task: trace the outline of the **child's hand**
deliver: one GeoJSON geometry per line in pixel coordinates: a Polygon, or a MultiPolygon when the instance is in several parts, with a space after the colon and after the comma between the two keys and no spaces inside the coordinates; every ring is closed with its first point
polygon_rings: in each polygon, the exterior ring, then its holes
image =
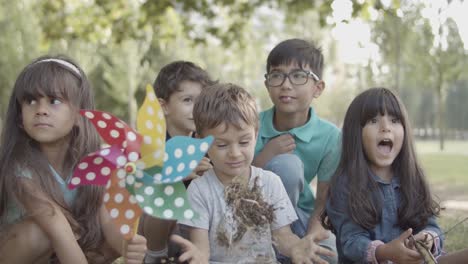
{"type": "Polygon", "coordinates": [[[333,252],[317,244],[317,242],[327,238],[329,234],[325,233],[321,233],[316,237],[312,235],[308,235],[301,239],[297,244],[293,246],[291,254],[291,259],[293,263],[298,264],[306,264],[310,263],[319,264],[327,264],[328,262],[322,259],[320,256],[329,256],[331,257],[335,255],[333,252]]]}
{"type": "Polygon", "coordinates": [[[292,153],[296,147],[294,137],[290,134],[283,134],[272,139],[265,144],[264,151],[268,153],[271,153],[272,157],[276,156],[276,155],[288,153],[292,153]]]}
{"type": "Polygon", "coordinates": [[[321,241],[329,238],[330,234],[330,232],[322,227],[323,226],[317,226],[319,227],[313,229],[306,235],[308,236],[313,240],[316,242],[320,242],[321,241]]]}
{"type": "Polygon", "coordinates": [[[208,258],[208,257],[203,254],[194,244],[178,235],[172,235],[171,237],[171,241],[175,242],[177,244],[181,247],[183,254],[179,257],[179,261],[182,262],[187,262],[190,264],[205,264],[209,263],[208,258]]]}
{"type": "Polygon", "coordinates": [[[212,166],[210,162],[210,159],[206,157],[203,157],[203,158],[199,163],[198,165],[190,175],[183,180],[191,180],[197,178],[202,175],[203,175],[203,173],[212,168],[212,166]]]}
{"type": "Polygon", "coordinates": [[[127,245],[127,249],[125,253],[127,255],[123,256],[126,260],[125,264],[139,264],[143,263],[144,258],[147,248],[147,242],[145,238],[146,237],[140,236],[142,235],[135,234],[132,239],[128,241],[127,245]]]}
{"type": "Polygon", "coordinates": [[[379,262],[386,260],[390,260],[395,263],[420,264],[423,260],[421,256],[415,249],[411,249],[406,246],[406,242],[412,234],[412,229],[410,228],[404,232],[397,238],[393,240],[386,244],[377,247],[376,252],[376,257],[379,262]]]}
{"type": "MultiPolygon", "coordinates": [[[[414,236],[414,240],[423,242],[424,246],[428,249],[431,250],[434,242],[432,235],[424,231],[422,231],[420,232],[414,236]]],[[[412,248],[413,250],[414,248],[414,244],[412,248]]],[[[410,244],[412,244],[411,242],[410,244]]]]}

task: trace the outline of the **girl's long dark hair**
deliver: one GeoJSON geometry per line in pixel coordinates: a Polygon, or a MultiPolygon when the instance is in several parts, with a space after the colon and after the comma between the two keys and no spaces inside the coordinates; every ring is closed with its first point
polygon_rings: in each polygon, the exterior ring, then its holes
{"type": "MultiPolygon", "coordinates": [[[[378,185],[371,177],[369,173],[370,169],[363,147],[362,136],[362,129],[369,119],[386,113],[400,119],[404,129],[404,139],[401,150],[392,164],[394,175],[400,176],[400,183],[401,199],[398,211],[398,226],[404,230],[411,228],[418,230],[426,226],[430,217],[439,214],[440,206],[433,199],[423,171],[420,166],[415,153],[412,132],[405,107],[399,98],[387,88],[371,88],[358,95],[351,103],[346,113],[342,131],[342,151],[339,165],[332,179],[329,191],[330,206],[334,206],[338,192],[343,192],[342,188],[337,189],[340,184],[346,183],[347,189],[345,194],[348,198],[348,212],[355,223],[366,229],[373,229],[381,220],[382,202],[372,195],[378,192],[378,185]]],[[[328,228],[334,230],[325,212],[322,216],[322,223],[328,228]]]]}
{"type": "MultiPolygon", "coordinates": [[[[85,253],[97,250],[103,242],[103,236],[99,222],[99,209],[102,203],[103,188],[94,186],[79,187],[73,205],[67,205],[64,200],[63,195],[55,179],[49,166],[49,162],[39,149],[38,143],[28,136],[22,127],[21,104],[25,99],[46,96],[62,98],[69,102],[74,109],[94,109],[94,97],[85,73],[71,60],[63,56],[53,57],[40,57],[24,68],[16,80],[9,102],[6,117],[1,136],[0,147],[0,226],[5,226],[7,217],[8,205],[14,203],[22,207],[22,201],[33,199],[49,204],[30,193],[22,182],[26,179],[17,175],[28,170],[32,177],[31,182],[43,193],[47,195],[49,200],[59,205],[74,231],[79,237],[79,243],[85,253]],[[49,58],[64,60],[75,66],[79,73],[67,66],[53,61],[42,61],[49,58]]],[[[99,135],[89,122],[80,116],[77,123],[70,132],[69,146],[64,146],[67,150],[64,166],[64,173],[70,173],[75,166],[83,156],[99,148],[99,135]]]]}

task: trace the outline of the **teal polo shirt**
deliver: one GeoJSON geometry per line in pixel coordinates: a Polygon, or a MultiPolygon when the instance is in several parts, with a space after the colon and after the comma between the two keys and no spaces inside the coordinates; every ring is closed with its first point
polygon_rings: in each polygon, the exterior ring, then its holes
{"type": "Polygon", "coordinates": [[[340,157],[341,141],[341,132],[335,125],[330,122],[320,118],[316,115],[314,109],[310,106],[309,115],[310,117],[307,123],[302,126],[291,129],[287,131],[277,131],[273,125],[274,107],[260,113],[259,120],[260,126],[255,150],[255,154],[258,154],[269,140],[277,136],[288,133],[294,136],[296,147],[294,152],[302,161],[304,165],[304,174],[305,180],[308,184],[304,186],[304,189],[299,198],[298,207],[302,209],[310,215],[314,209],[315,199],[310,186],[310,182],[317,176],[319,182],[328,182],[335,171],[338,165],[340,157]]]}

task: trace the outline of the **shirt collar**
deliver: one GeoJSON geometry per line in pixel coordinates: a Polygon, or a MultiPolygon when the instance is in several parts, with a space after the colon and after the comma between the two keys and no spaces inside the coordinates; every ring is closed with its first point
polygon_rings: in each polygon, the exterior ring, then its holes
{"type": "Polygon", "coordinates": [[[374,180],[379,183],[385,185],[391,185],[395,188],[399,188],[400,186],[400,178],[397,176],[392,177],[391,181],[390,182],[386,182],[376,175],[371,171],[369,169],[369,172],[374,180]]]}
{"type": "Polygon", "coordinates": [[[51,164],[48,164],[50,169],[52,173],[56,179],[60,184],[66,184],[67,181],[68,183],[71,178],[72,176],[72,173],[64,180],[59,173],[55,170],[51,164]]]}
{"type": "Polygon", "coordinates": [[[265,119],[268,121],[262,124],[264,125],[260,132],[261,136],[267,138],[272,138],[284,134],[291,134],[296,138],[304,142],[309,142],[312,138],[314,134],[314,130],[313,128],[318,121],[318,117],[316,116],[313,108],[311,106],[309,109],[309,120],[302,126],[293,128],[287,131],[277,131],[273,124],[275,108],[274,107],[265,112],[265,119]]]}

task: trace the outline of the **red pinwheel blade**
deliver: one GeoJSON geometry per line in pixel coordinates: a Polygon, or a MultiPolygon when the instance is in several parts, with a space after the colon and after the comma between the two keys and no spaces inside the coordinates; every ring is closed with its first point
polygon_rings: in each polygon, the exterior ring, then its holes
{"type": "Polygon", "coordinates": [[[127,160],[122,150],[115,146],[111,146],[92,153],[82,159],[75,169],[71,180],[67,188],[73,189],[80,185],[105,185],[109,179],[110,174],[117,168],[124,166],[126,164],[127,160]]]}
{"type": "Polygon", "coordinates": [[[80,110],[80,114],[84,116],[90,120],[93,124],[103,139],[110,145],[116,145],[124,150],[130,160],[137,160],[139,157],[139,153],[140,147],[142,140],[142,136],[134,130],[123,121],[108,113],[100,111],[92,110],[80,110]]]}

